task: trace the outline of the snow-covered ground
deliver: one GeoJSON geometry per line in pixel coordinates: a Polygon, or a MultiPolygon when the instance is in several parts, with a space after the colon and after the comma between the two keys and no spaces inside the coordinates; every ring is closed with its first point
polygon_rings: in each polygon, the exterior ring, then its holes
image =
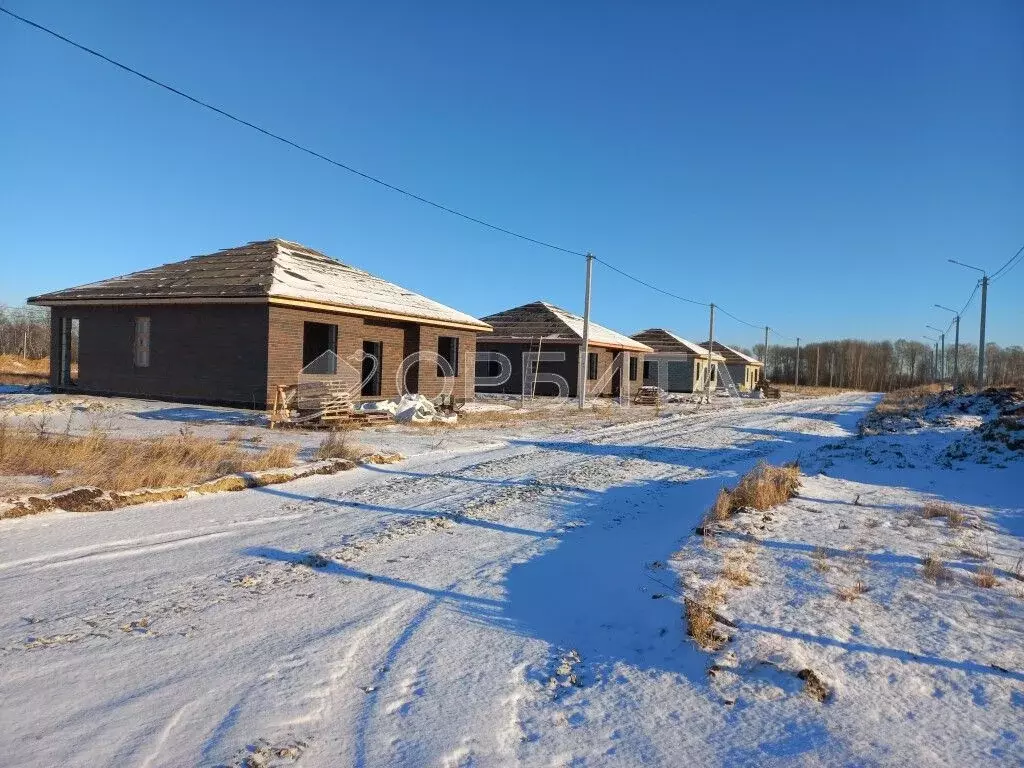
{"type": "Polygon", "coordinates": [[[235,493],[85,515],[54,513],[0,522],[0,762],[16,765],[509,765],[1014,764],[1024,758],[1021,594],[1009,560],[1020,555],[1022,462],[935,464],[938,443],[958,439],[956,425],[926,430],[935,447],[896,467],[881,440],[913,452],[924,436],[915,432],[853,438],[875,395],[841,396],[618,423],[531,424],[444,432],[384,429],[358,439],[407,454],[405,462],[235,493]],[[810,473],[798,498],[767,516],[757,515],[707,548],[691,535],[714,494],[760,460],[799,460],[810,473]],[[694,590],[733,546],[751,560],[754,583],[731,592],[721,610],[737,624],[733,642],[714,655],[698,649],[684,633],[679,584],[694,590]],[[947,544],[992,559],[1000,585],[986,591],[968,584],[973,562],[947,554],[953,581],[934,585],[920,579],[918,557],[947,544]],[[907,525],[905,508],[934,496],[969,505],[972,524],[953,532],[934,519],[907,525]],[[802,693],[801,668],[812,668],[833,690],[824,705],[802,693]],[[833,592],[860,578],[870,589],[853,601],[838,601],[833,592]]]}

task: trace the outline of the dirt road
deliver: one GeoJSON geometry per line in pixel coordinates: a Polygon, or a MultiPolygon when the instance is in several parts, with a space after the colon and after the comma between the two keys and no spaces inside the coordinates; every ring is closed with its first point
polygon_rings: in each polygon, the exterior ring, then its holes
{"type": "Polygon", "coordinates": [[[714,733],[728,727],[729,712],[706,696],[703,661],[683,636],[677,588],[660,567],[694,526],[719,487],[761,459],[789,460],[846,435],[874,400],[871,396],[848,395],[682,418],[668,418],[537,438],[495,432],[491,443],[453,438],[440,448],[401,463],[233,494],[91,515],[47,515],[0,523],[0,585],[5,596],[0,632],[1,752],[16,765],[212,765],[238,763],[255,749],[272,764],[331,765],[488,765],[652,760],[671,764],[697,744],[713,759],[714,733]]]}

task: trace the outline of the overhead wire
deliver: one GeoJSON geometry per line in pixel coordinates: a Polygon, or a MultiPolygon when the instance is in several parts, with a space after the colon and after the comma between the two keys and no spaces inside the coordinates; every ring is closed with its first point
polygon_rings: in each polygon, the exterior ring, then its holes
{"type": "Polygon", "coordinates": [[[989,281],[992,282],[998,278],[1003,277],[1011,271],[1022,261],[1024,261],[1024,245],[1013,256],[989,277],[989,281]]]}
{"type": "Polygon", "coordinates": [[[52,29],[17,14],[1,6],[0,12],[41,31],[109,64],[234,122],[364,179],[434,208],[490,229],[542,247],[577,256],[586,256],[584,252],[555,244],[487,221],[430,199],[368,173],[238,116],[228,111],[155,78],[83,44],[69,38],[52,29]]]}
{"type": "Polygon", "coordinates": [[[710,306],[710,302],[704,302],[680,296],[671,292],[665,290],[632,275],[618,268],[604,260],[598,257],[594,256],[594,260],[615,272],[650,289],[684,302],[700,306],[710,306]]]}

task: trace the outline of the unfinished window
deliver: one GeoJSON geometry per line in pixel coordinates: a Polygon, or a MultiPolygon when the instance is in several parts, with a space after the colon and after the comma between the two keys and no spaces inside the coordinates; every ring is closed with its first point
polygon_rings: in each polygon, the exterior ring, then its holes
{"type": "Polygon", "coordinates": [[[362,382],[361,395],[368,397],[377,397],[381,396],[382,364],[382,355],[383,341],[363,341],[362,382]]]}
{"type": "Polygon", "coordinates": [[[140,316],[135,318],[134,364],[138,368],[145,368],[150,366],[150,317],[144,317],[140,316]]]}
{"type": "Polygon", "coordinates": [[[598,377],[598,353],[588,353],[587,364],[587,376],[588,380],[596,380],[598,377]]]}
{"type": "Polygon", "coordinates": [[[337,325],[309,322],[304,322],[303,329],[302,366],[303,372],[309,374],[337,374],[337,325]]]}
{"type": "Polygon", "coordinates": [[[79,329],[80,321],[76,318],[61,317],[59,327],[58,366],[58,384],[62,386],[76,386],[77,380],[79,329]]]}
{"type": "Polygon", "coordinates": [[[643,375],[645,380],[652,378],[652,362],[644,360],[643,375]]]}
{"type": "Polygon", "coordinates": [[[638,360],[634,357],[630,357],[629,362],[629,377],[630,381],[636,381],[637,377],[638,365],[638,360]]]}
{"type": "MultiPolygon", "coordinates": [[[[448,362],[451,367],[452,375],[459,376],[459,341],[458,337],[438,336],[437,353],[440,358],[448,362]]],[[[437,375],[440,377],[447,375],[439,363],[437,369],[437,375]]]]}

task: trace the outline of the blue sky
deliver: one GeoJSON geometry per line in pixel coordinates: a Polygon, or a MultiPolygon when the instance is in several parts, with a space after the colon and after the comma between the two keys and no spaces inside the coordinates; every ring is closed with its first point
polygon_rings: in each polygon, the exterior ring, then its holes
{"type": "MultiPolygon", "coordinates": [[[[607,260],[677,294],[717,302],[738,316],[804,338],[917,338],[946,319],[933,302],[959,307],[971,291],[975,275],[945,262],[951,257],[995,270],[1024,243],[1024,8],[1019,2],[707,3],[483,3],[75,2],[2,0],[1,4],[124,62],[341,160],[464,211],[607,260]]],[[[0,17],[0,206],[5,244],[0,302],[19,303],[28,296],[272,236],[300,241],[477,316],[540,298],[581,311],[584,261],[478,228],[382,189],[219,118],[6,17],[0,17]]],[[[707,335],[706,311],[653,293],[597,265],[594,277],[593,319],[627,333],[659,324],[700,340],[707,335]]],[[[1023,266],[992,285],[988,337],[1001,343],[1024,343],[1023,266]]],[[[721,317],[720,337],[749,346],[761,333],[721,317]]],[[[962,335],[977,338],[977,302],[964,317],[962,335]]]]}

